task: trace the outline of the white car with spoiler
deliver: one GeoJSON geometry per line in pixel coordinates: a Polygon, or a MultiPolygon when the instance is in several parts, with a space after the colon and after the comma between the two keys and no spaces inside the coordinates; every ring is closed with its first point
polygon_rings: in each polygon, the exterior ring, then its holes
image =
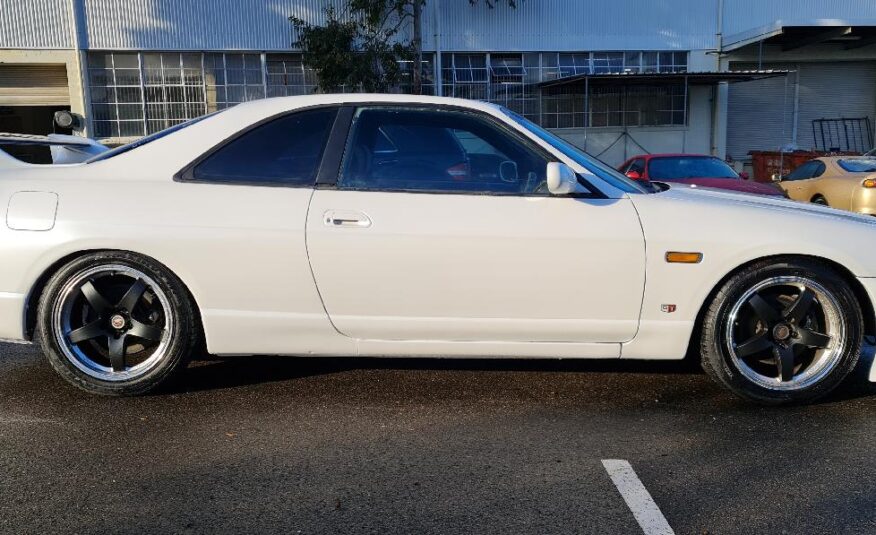
{"type": "Polygon", "coordinates": [[[858,361],[864,333],[875,333],[873,301],[876,295],[876,220],[786,200],[675,186],[649,191],[520,116],[488,103],[432,97],[358,94],[295,97],[257,101],[186,123],[74,165],[35,166],[0,158],[0,258],[0,338],[37,341],[55,370],[68,381],[93,393],[123,395],[151,391],[182,369],[196,347],[214,354],[331,355],[461,357],[679,359],[696,352],[710,376],[740,396],[763,403],[803,402],[822,396],[839,385],[858,361]]]}

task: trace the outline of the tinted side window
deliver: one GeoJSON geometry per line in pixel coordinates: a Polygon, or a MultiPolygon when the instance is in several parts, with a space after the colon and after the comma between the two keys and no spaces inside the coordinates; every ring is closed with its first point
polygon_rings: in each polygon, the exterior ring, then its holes
{"type": "Polygon", "coordinates": [[[337,112],[337,108],[324,108],[289,114],[252,129],[223,146],[195,167],[192,174],[194,179],[215,182],[232,182],[274,183],[295,186],[310,186],[314,184],[326,142],[337,112]]]}
{"type": "Polygon", "coordinates": [[[814,172],[816,167],[817,162],[813,161],[805,163],[792,172],[787,176],[786,180],[802,180],[812,178],[814,172]]]}
{"type": "Polygon", "coordinates": [[[402,108],[361,108],[356,114],[352,131],[346,150],[342,174],[338,182],[340,188],[398,191],[466,192],[509,194],[542,193],[548,161],[538,152],[490,120],[465,112],[402,108]]]}
{"type": "Polygon", "coordinates": [[[813,172],[812,177],[815,178],[819,177],[824,173],[826,169],[826,165],[822,162],[817,160],[815,168],[813,172]]]}
{"type": "Polygon", "coordinates": [[[644,175],[645,169],[645,163],[644,159],[636,159],[631,163],[629,168],[627,172],[633,171],[637,173],[641,176],[644,175]]]}

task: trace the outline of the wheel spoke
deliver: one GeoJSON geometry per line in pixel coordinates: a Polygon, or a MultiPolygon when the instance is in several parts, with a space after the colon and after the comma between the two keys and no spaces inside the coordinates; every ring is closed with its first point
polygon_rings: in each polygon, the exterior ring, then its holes
{"type": "Polygon", "coordinates": [[[778,310],[772,306],[758,294],[754,294],[749,298],[748,303],[754,310],[757,316],[762,320],[770,325],[780,320],[780,315],[778,310]]]}
{"type": "Polygon", "coordinates": [[[784,382],[792,380],[794,373],[794,354],[792,348],[783,346],[776,345],[773,350],[777,367],[778,367],[779,375],[780,380],[784,382]]]}
{"type": "Polygon", "coordinates": [[[128,290],[119,302],[117,306],[121,309],[126,310],[129,312],[133,311],[146,289],[146,284],[141,279],[137,279],[128,290]]]}
{"type": "Polygon", "coordinates": [[[828,335],[804,328],[798,328],[798,337],[796,343],[816,348],[826,348],[829,344],[832,338],[828,335]]]}
{"type": "Polygon", "coordinates": [[[125,370],[125,335],[117,336],[108,336],[108,344],[109,356],[112,368],[114,372],[120,372],[125,370]]]}
{"type": "Polygon", "coordinates": [[[68,336],[71,343],[76,344],[96,338],[102,335],[106,335],[106,333],[103,320],[98,320],[71,331],[68,336]]]}
{"type": "Polygon", "coordinates": [[[743,342],[735,346],[735,350],[738,356],[741,358],[747,357],[753,354],[773,348],[773,344],[770,339],[768,331],[754,336],[743,342]]]}
{"type": "Polygon", "coordinates": [[[815,298],[815,294],[812,290],[805,288],[793,303],[786,308],[782,313],[783,316],[800,324],[810,309],[815,298]]]}
{"type": "Polygon", "coordinates": [[[91,281],[88,281],[80,287],[80,290],[93,309],[100,314],[110,309],[111,307],[110,303],[98,292],[91,281]]]}
{"type": "Polygon", "coordinates": [[[131,320],[132,326],[130,330],[126,333],[129,335],[135,336],[139,338],[151,341],[157,341],[161,339],[162,335],[162,329],[158,327],[145,324],[136,320],[131,320]]]}

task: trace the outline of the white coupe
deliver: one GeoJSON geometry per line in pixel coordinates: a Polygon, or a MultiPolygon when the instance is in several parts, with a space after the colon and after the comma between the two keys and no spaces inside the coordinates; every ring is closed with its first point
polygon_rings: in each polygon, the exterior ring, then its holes
{"type": "Polygon", "coordinates": [[[429,97],[361,94],[296,97],[256,101],[185,123],[74,165],[28,166],[0,152],[0,259],[0,338],[38,341],[53,368],[68,381],[93,393],[122,395],[149,392],[182,370],[196,347],[217,354],[558,358],[680,359],[695,351],[711,376],[737,394],[762,403],[806,402],[833,390],[857,364],[864,334],[875,332],[873,302],[876,296],[876,219],[783,200],[674,185],[649,191],[527,120],[501,107],[473,101],[429,97]]]}

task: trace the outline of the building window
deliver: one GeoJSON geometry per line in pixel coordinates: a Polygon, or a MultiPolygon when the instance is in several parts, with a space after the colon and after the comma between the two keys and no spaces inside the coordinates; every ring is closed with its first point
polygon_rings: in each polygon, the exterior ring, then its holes
{"type": "MultiPolygon", "coordinates": [[[[424,53],[421,65],[421,94],[428,95],[435,95],[435,74],[433,54],[424,53]]],[[[404,94],[413,92],[413,77],[414,61],[401,61],[400,64],[402,80],[395,92],[404,94]]]]}
{"type": "Polygon", "coordinates": [[[444,85],[443,90],[445,96],[479,100],[489,100],[489,75],[487,67],[487,54],[444,54],[442,58],[443,71],[442,76],[444,85]]]}
{"type": "Polygon", "coordinates": [[[661,126],[681,126],[686,124],[685,86],[681,84],[669,85],[602,87],[590,88],[590,93],[586,99],[589,104],[589,126],[598,127],[661,126]]]}
{"type": "Polygon", "coordinates": [[[540,68],[540,57],[538,53],[504,53],[502,54],[446,54],[442,55],[443,69],[443,94],[446,96],[487,101],[504,106],[538,122],[540,104],[537,84],[541,81],[540,68]]]}
{"type": "MultiPolygon", "coordinates": [[[[557,55],[558,73],[560,77],[572,76],[582,74],[589,74],[591,70],[590,54],[586,53],[561,53],[557,55]]],[[[554,58],[554,54],[546,54],[552,59],[554,58]]]]}
{"type": "Polygon", "coordinates": [[[314,70],[304,66],[301,54],[269,54],[266,59],[267,79],[267,97],[274,97],[304,95],[316,92],[318,79],[314,70]]]}
{"type": "Polygon", "coordinates": [[[117,138],[136,137],[158,131],[193,118],[246,101],[265,98],[265,72],[260,54],[246,53],[148,53],[92,52],[87,58],[95,138],[117,138]]]}
{"type": "Polygon", "coordinates": [[[147,133],[153,133],[205,114],[205,89],[201,53],[144,53],[142,59],[145,93],[147,133]]]}
{"type": "Polygon", "coordinates": [[[251,53],[206,53],[204,57],[204,67],[207,95],[207,111],[211,112],[245,102],[265,98],[265,71],[262,65],[261,54],[251,53]]]}
{"type": "MultiPolygon", "coordinates": [[[[686,91],[684,85],[622,86],[590,85],[586,96],[580,88],[569,91],[543,91],[537,86],[540,82],[573,76],[601,74],[686,72],[688,52],[646,51],[607,52],[456,53],[442,53],[442,95],[492,102],[506,107],[548,128],[562,128],[675,125],[686,124],[686,91]]],[[[94,52],[88,54],[88,78],[90,85],[94,136],[102,138],[138,137],[235,104],[266,97],[312,94],[317,91],[316,71],[304,66],[301,54],[220,53],[94,52]]],[[[434,55],[424,54],[422,69],[422,93],[436,93],[434,55]]],[[[400,63],[403,81],[391,92],[412,93],[414,61],[400,63]]]]}
{"type": "Polygon", "coordinates": [[[88,59],[88,77],[90,86],[94,129],[96,137],[129,137],[145,135],[143,100],[143,86],[140,72],[139,57],[137,53],[91,53],[88,59]]]}

